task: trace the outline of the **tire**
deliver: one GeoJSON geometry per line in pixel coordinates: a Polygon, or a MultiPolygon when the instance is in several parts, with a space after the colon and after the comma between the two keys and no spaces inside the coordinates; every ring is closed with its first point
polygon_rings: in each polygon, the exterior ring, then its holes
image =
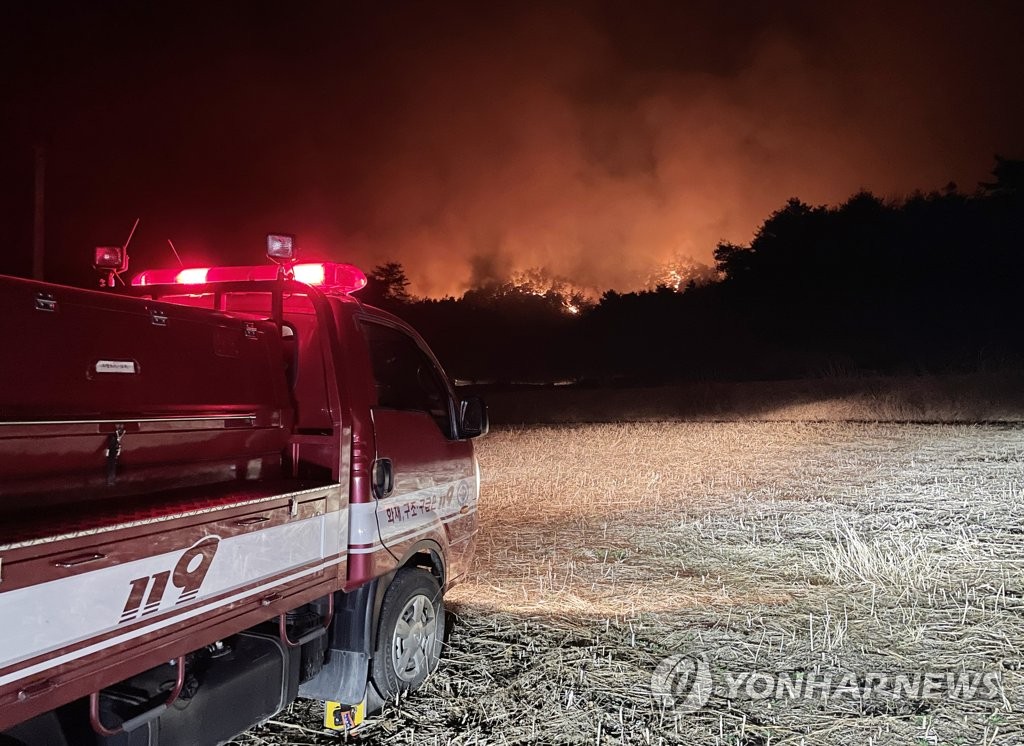
{"type": "Polygon", "coordinates": [[[438,665],[443,641],[445,613],[439,584],[433,575],[422,569],[403,569],[397,573],[386,591],[380,613],[376,648],[372,657],[371,680],[382,700],[394,699],[399,693],[416,690],[438,665]]]}

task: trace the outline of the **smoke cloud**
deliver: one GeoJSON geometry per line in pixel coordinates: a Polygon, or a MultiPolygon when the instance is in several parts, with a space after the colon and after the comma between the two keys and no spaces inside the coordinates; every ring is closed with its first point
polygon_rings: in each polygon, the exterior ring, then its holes
{"type": "Polygon", "coordinates": [[[928,6],[928,13],[875,8],[841,11],[805,5],[759,19],[734,19],[708,6],[664,18],[664,6],[632,7],[629,23],[610,7],[526,7],[484,24],[463,19],[402,40],[402,50],[379,81],[391,111],[373,144],[373,157],[358,171],[361,211],[349,214],[343,241],[366,257],[386,256],[406,263],[418,293],[441,294],[525,267],[540,267],[588,287],[626,289],[637,287],[655,264],[681,254],[708,263],[718,241],[747,242],[762,219],[793,195],[813,203],[836,203],[862,187],[888,197],[941,188],[954,179],[969,192],[990,167],[993,151],[1020,146],[1022,68],[1006,69],[1006,54],[1015,47],[995,5],[984,11],[928,6]]]}
{"type": "MultiPolygon", "coordinates": [[[[993,153],[1021,154],[1024,27],[1016,4],[933,3],[913,5],[790,3],[775,7],[653,2],[611,2],[472,4],[324,4],[282,18],[279,10],[207,9],[194,15],[119,19],[109,34],[123,41],[125,24],[137,31],[126,52],[77,72],[57,66],[63,125],[53,131],[58,153],[75,160],[64,204],[79,231],[107,232],[141,213],[140,260],[166,264],[166,237],[197,260],[251,260],[263,231],[292,230],[308,251],[368,265],[390,260],[404,263],[415,293],[437,296],[534,266],[592,289],[634,289],[659,265],[677,255],[708,263],[718,241],[748,242],[761,221],[793,195],[812,203],[837,203],[863,187],[885,197],[942,188],[952,179],[969,192],[991,167],[993,153]],[[67,92],[91,84],[97,100],[67,92]],[[188,35],[190,54],[179,52],[180,33],[188,35]],[[70,197],[75,188],[92,195],[85,200],[70,197]]],[[[115,236],[75,236],[57,230],[64,243],[109,242],[115,236]]]]}

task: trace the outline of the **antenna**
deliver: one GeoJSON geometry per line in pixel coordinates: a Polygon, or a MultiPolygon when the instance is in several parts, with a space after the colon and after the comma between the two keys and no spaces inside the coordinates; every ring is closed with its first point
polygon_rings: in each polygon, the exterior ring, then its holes
{"type": "Polygon", "coordinates": [[[167,239],[167,243],[168,243],[178,262],[180,267],[185,266],[179,255],[171,239],[167,239]]]}
{"type": "Polygon", "coordinates": [[[129,244],[133,237],[138,225],[140,221],[140,218],[136,218],[132,228],[122,248],[126,255],[127,253],[127,249],[129,244]]]}

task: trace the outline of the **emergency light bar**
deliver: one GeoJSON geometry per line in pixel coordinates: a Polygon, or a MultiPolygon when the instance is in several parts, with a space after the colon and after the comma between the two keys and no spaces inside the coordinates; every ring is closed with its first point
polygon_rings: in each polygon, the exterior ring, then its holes
{"type": "MultiPolygon", "coordinates": [[[[279,275],[279,268],[275,265],[219,267],[203,267],[179,269],[148,270],[137,275],[131,281],[132,286],[145,286],[161,284],[197,285],[220,282],[264,280],[277,280],[279,275]]],[[[368,283],[365,274],[358,268],[350,264],[330,262],[296,264],[292,266],[295,281],[331,291],[350,293],[362,289],[368,283]]]]}

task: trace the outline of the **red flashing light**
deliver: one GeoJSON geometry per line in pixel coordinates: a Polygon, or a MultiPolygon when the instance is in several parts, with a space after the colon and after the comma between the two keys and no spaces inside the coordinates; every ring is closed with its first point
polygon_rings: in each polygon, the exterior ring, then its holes
{"type": "Polygon", "coordinates": [[[209,268],[189,268],[179,271],[175,278],[175,282],[179,284],[206,284],[209,272],[209,268]]]}
{"type": "MultiPolygon", "coordinates": [[[[195,268],[176,270],[148,270],[132,278],[132,286],[146,286],[160,284],[196,285],[220,282],[264,280],[276,280],[280,269],[274,265],[259,265],[255,266],[195,268]]],[[[365,274],[354,265],[332,262],[318,262],[293,265],[294,279],[299,282],[319,287],[327,291],[352,292],[362,289],[368,283],[365,274]]]]}
{"type": "Polygon", "coordinates": [[[321,263],[296,264],[293,268],[295,280],[307,284],[320,286],[325,284],[327,274],[325,265],[321,263]]]}

